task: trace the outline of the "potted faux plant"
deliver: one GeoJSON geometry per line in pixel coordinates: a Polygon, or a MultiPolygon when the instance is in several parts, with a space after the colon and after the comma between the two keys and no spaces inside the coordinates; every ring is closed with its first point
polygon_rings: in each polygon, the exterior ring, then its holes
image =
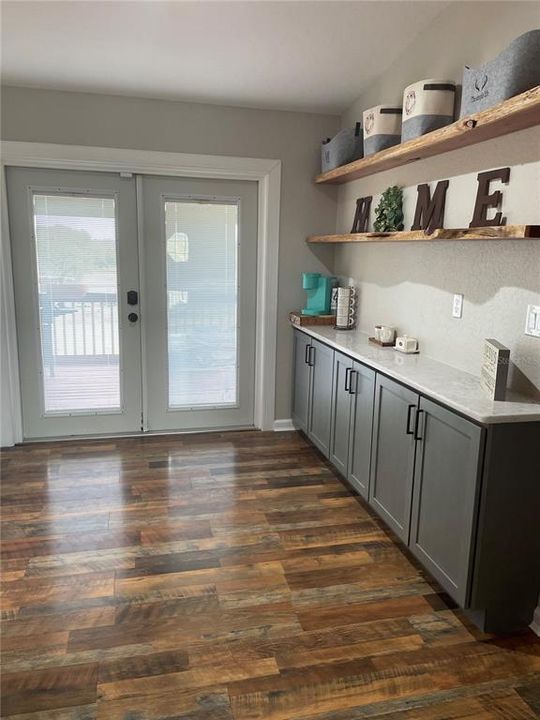
{"type": "Polygon", "coordinates": [[[402,188],[398,186],[391,186],[383,192],[379,203],[375,210],[375,217],[374,228],[376,232],[389,232],[400,231],[404,229],[403,219],[402,196],[402,188]]]}

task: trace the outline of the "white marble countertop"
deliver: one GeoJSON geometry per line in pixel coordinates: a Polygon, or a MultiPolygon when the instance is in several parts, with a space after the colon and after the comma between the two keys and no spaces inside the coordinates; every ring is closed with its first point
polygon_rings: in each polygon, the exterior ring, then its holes
{"type": "Polygon", "coordinates": [[[382,348],[368,342],[368,335],[357,330],[345,331],[326,326],[307,326],[297,329],[429,397],[434,399],[472,419],[485,424],[540,421],[540,402],[522,395],[508,392],[506,401],[491,401],[485,394],[480,385],[480,378],[420,354],[408,355],[397,352],[391,348],[382,348]]]}

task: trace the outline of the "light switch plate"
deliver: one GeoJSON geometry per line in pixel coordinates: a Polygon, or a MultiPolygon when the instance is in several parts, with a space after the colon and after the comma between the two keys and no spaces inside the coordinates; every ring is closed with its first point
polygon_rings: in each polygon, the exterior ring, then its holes
{"type": "Polygon", "coordinates": [[[452,313],[452,317],[457,318],[462,318],[463,298],[463,294],[454,294],[453,300],[452,313]]]}
{"type": "Polygon", "coordinates": [[[525,327],[525,334],[536,337],[540,337],[540,305],[528,305],[527,310],[526,322],[525,327]]]}

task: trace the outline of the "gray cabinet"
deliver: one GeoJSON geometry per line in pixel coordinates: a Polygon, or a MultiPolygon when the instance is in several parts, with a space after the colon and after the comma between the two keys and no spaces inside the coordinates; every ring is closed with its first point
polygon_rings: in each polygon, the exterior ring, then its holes
{"type": "Polygon", "coordinates": [[[540,475],[538,457],[538,449],[540,442],[540,421],[502,425],[492,425],[485,429],[484,457],[475,537],[474,566],[469,603],[469,615],[485,632],[512,631],[525,627],[531,622],[540,592],[540,475]]]}
{"type": "Polygon", "coordinates": [[[472,620],[485,632],[506,632],[521,628],[530,623],[540,589],[540,534],[537,527],[540,514],[540,489],[537,452],[540,435],[540,422],[511,423],[482,426],[475,423],[306,335],[295,331],[295,351],[293,419],[397,535],[454,600],[465,609],[472,620]]]}
{"type": "Polygon", "coordinates": [[[374,422],[372,448],[369,502],[393,530],[404,542],[408,543],[409,535],[415,450],[414,427],[414,419],[419,397],[415,392],[379,374],[376,381],[374,422]]]}
{"type": "Polygon", "coordinates": [[[304,333],[295,330],[294,337],[294,373],[292,419],[295,426],[305,432],[313,442],[327,457],[329,456],[332,402],[333,365],[334,351],[327,346],[311,338],[304,333]]]}
{"type": "Polygon", "coordinates": [[[366,500],[368,496],[375,378],[375,372],[341,353],[334,352],[334,383],[332,405],[332,426],[329,459],[366,500]]]}
{"type": "Polygon", "coordinates": [[[409,546],[412,551],[454,599],[462,606],[466,605],[473,544],[473,530],[480,465],[482,432],[480,427],[450,411],[422,397],[420,404],[416,426],[416,454],[414,480],[413,508],[409,546]]]}
{"type": "Polygon", "coordinates": [[[292,419],[296,427],[307,433],[309,416],[309,400],[311,375],[309,361],[309,355],[311,343],[310,337],[295,330],[293,341],[294,346],[293,387],[292,419]]]}
{"type": "Polygon", "coordinates": [[[333,362],[334,350],[312,338],[310,349],[308,353],[311,370],[311,383],[308,432],[309,437],[320,450],[328,457],[329,455],[331,420],[333,373],[333,362]]]}
{"type": "Polygon", "coordinates": [[[363,498],[368,499],[373,419],[375,382],[375,371],[355,361],[351,373],[350,383],[352,396],[350,426],[348,480],[363,498]]]}
{"type": "Polygon", "coordinates": [[[333,385],[331,434],[329,459],[342,474],[346,477],[348,473],[348,468],[351,416],[351,375],[353,368],[353,363],[352,359],[341,353],[335,351],[334,356],[333,385]]]}

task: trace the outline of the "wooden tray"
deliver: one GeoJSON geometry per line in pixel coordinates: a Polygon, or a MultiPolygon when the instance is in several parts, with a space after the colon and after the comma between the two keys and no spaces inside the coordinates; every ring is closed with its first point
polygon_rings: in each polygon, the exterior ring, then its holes
{"type": "Polygon", "coordinates": [[[336,316],[334,315],[325,315],[311,316],[303,315],[298,311],[289,312],[289,319],[292,324],[297,327],[322,325],[327,326],[331,326],[335,324],[336,316]]]}
{"type": "Polygon", "coordinates": [[[381,347],[394,347],[395,345],[395,341],[387,342],[383,342],[379,340],[374,337],[369,337],[368,340],[372,343],[377,345],[381,347]]]}

